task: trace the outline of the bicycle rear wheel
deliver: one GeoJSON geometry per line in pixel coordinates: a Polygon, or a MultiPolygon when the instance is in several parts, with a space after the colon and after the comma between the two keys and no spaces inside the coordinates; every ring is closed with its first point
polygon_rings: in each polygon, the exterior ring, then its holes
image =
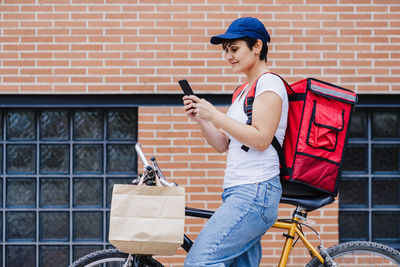
{"type": "MultiPolygon", "coordinates": [[[[85,256],[79,259],[73,263],[70,267],[122,267],[128,259],[128,254],[123,253],[116,249],[105,249],[107,250],[96,251],[85,256]]],[[[133,264],[129,267],[163,267],[163,265],[154,259],[150,256],[138,255],[133,255],[133,264]]]]}
{"type": "MultiPolygon", "coordinates": [[[[382,267],[400,266],[400,253],[397,251],[387,246],[374,242],[360,241],[354,242],[348,242],[333,246],[327,250],[328,253],[332,258],[338,267],[362,266],[367,267],[377,266],[382,267]]],[[[321,264],[317,258],[312,259],[305,267],[321,267],[325,265],[321,264]]]]}

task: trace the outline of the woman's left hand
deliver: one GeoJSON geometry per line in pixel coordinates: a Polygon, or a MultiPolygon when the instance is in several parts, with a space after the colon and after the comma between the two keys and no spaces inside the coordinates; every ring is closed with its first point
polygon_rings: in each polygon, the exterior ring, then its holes
{"type": "Polygon", "coordinates": [[[213,122],[213,121],[219,113],[219,112],[211,103],[206,100],[201,98],[201,99],[194,95],[187,97],[193,101],[194,112],[200,119],[213,122]]]}

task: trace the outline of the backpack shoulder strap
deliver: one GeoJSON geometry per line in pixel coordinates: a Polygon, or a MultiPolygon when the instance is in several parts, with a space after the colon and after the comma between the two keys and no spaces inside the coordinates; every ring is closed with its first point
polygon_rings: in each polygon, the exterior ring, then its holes
{"type": "MultiPolygon", "coordinates": [[[[251,125],[252,121],[252,108],[255,97],[257,84],[258,80],[262,75],[267,74],[269,73],[277,76],[281,79],[285,86],[287,92],[290,91],[294,92],[293,91],[288,83],[279,75],[275,73],[271,72],[267,72],[263,74],[254,82],[248,93],[244,102],[244,111],[246,114],[248,118],[246,124],[251,125]]],[[[283,157],[284,159],[282,147],[279,142],[275,136],[274,137],[271,144],[277,151],[281,162],[284,162],[283,157]]],[[[248,146],[242,145],[241,149],[247,152],[249,150],[248,146]]]]}
{"type": "Polygon", "coordinates": [[[280,175],[283,176],[289,175],[289,170],[286,165],[285,154],[284,156],[284,151],[277,138],[274,136],[272,141],[271,144],[277,152],[280,164],[280,175]]]}
{"type": "Polygon", "coordinates": [[[267,72],[258,77],[257,79],[252,86],[249,91],[244,102],[244,111],[246,114],[248,118],[248,121],[245,123],[249,125],[252,123],[252,108],[255,97],[257,85],[259,79],[262,75],[267,74],[269,73],[277,76],[281,79],[285,86],[287,92],[289,92],[294,93],[293,89],[290,86],[282,77],[275,73],[271,72],[267,72]]]}
{"type": "Polygon", "coordinates": [[[285,79],[284,79],[279,75],[275,73],[271,72],[268,72],[279,77],[284,84],[287,92],[293,94],[295,93],[291,87],[286,81],[285,79]]]}
{"type": "Polygon", "coordinates": [[[233,103],[243,90],[247,84],[248,83],[245,83],[241,85],[236,88],[232,96],[232,103],[233,103]]]}

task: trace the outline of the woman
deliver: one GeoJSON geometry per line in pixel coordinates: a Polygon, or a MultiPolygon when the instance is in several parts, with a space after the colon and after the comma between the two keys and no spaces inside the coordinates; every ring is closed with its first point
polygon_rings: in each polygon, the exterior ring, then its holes
{"type": "Polygon", "coordinates": [[[235,100],[226,114],[221,112],[208,102],[193,95],[183,97],[185,113],[197,122],[207,142],[219,152],[228,152],[224,181],[224,191],[222,195],[223,202],[201,231],[187,257],[185,263],[185,267],[198,266],[259,266],[262,254],[260,239],[277,219],[278,205],[282,193],[279,175],[279,161],[277,153],[270,143],[275,135],[282,145],[286,128],[288,103],[285,85],[279,77],[269,72],[267,65],[267,44],[270,40],[270,36],[264,26],[258,19],[248,17],[235,20],[229,27],[225,33],[211,38],[210,43],[215,44],[221,44],[226,54],[226,58],[234,73],[244,73],[247,79],[247,85],[235,100]],[[257,80],[257,84],[251,125],[245,124],[248,118],[243,109],[243,102],[250,87],[257,80]],[[250,148],[247,152],[242,149],[242,144],[250,148]]]}

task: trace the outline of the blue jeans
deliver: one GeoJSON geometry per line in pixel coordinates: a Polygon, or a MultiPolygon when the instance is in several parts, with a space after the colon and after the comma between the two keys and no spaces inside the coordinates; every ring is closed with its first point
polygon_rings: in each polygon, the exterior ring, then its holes
{"type": "Polygon", "coordinates": [[[282,192],[279,175],[272,179],[258,183],[235,186],[225,189],[222,195],[223,202],[203,228],[194,243],[186,258],[184,267],[202,267],[206,266],[223,267],[227,266],[246,267],[259,266],[262,257],[261,238],[270,227],[275,223],[278,213],[278,207],[282,192]]]}

